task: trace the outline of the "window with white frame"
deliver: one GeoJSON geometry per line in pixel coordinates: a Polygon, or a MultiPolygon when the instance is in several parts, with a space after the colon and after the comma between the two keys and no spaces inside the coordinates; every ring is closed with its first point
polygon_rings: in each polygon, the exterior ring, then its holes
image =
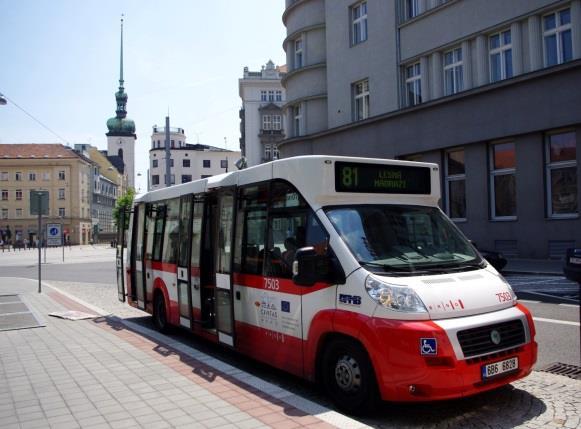
{"type": "Polygon", "coordinates": [[[272,116],[270,115],[263,115],[262,120],[262,129],[265,130],[272,130],[272,116]]]}
{"type": "Polygon", "coordinates": [[[358,44],[367,40],[368,36],[367,11],[367,2],[363,1],[351,7],[351,23],[352,41],[352,45],[358,44]]]}
{"type": "Polygon", "coordinates": [[[490,158],[490,177],[491,217],[495,220],[514,220],[517,216],[516,193],[516,151],[514,142],[499,142],[491,145],[489,154],[490,158]]]}
{"type": "Polygon", "coordinates": [[[2,211],[2,219],[8,219],[9,215],[8,209],[3,208],[2,211]]]}
{"type": "Polygon", "coordinates": [[[367,79],[357,82],[352,85],[354,113],[353,119],[356,121],[365,119],[369,117],[369,99],[370,95],[369,90],[369,81],[367,79]]]}
{"type": "Polygon", "coordinates": [[[406,17],[407,19],[411,19],[418,15],[419,15],[419,0],[405,0],[405,9],[406,17]]]}
{"type": "Polygon", "coordinates": [[[23,213],[23,209],[21,208],[16,208],[15,213],[18,218],[22,217],[23,213]]]}
{"type": "Polygon", "coordinates": [[[294,68],[297,69],[303,67],[303,43],[302,38],[299,38],[294,41],[294,68]]]}
{"type": "Polygon", "coordinates": [[[36,173],[34,172],[29,172],[28,179],[29,177],[29,181],[36,181],[36,173]]]}
{"type": "Polygon", "coordinates": [[[298,104],[293,107],[293,136],[300,136],[302,132],[302,108],[301,104],[298,104]]]}
{"type": "Polygon", "coordinates": [[[65,180],[65,171],[61,170],[60,172],[59,170],[58,176],[58,180],[65,180]]]}
{"type": "Polygon", "coordinates": [[[65,190],[64,188],[60,188],[59,190],[58,188],[58,199],[60,200],[64,200],[65,198],[65,190]]]}
{"type": "Polygon", "coordinates": [[[267,101],[267,92],[266,90],[262,90],[261,93],[261,101],[267,101]]]}
{"type": "Polygon", "coordinates": [[[463,90],[463,60],[461,47],[459,47],[444,53],[444,69],[445,91],[445,95],[451,95],[459,92],[463,90]]]}
{"type": "Polygon", "coordinates": [[[277,160],[275,159],[279,159],[279,152],[277,144],[273,144],[272,147],[272,159],[277,160]]]}
{"type": "Polygon", "coordinates": [[[15,192],[15,196],[16,200],[22,200],[23,198],[23,191],[21,189],[17,189],[15,192]]]}
{"type": "Polygon", "coordinates": [[[7,172],[0,172],[0,181],[8,181],[9,179],[9,173],[7,172]]]}
{"type": "Polygon", "coordinates": [[[576,143],[575,131],[567,131],[569,132],[553,133],[546,136],[546,169],[547,191],[547,205],[549,218],[568,217],[578,214],[577,164],[576,143]]]}
{"type": "Polygon", "coordinates": [[[545,66],[550,66],[566,62],[572,60],[572,45],[571,22],[571,16],[570,9],[568,8],[543,16],[543,30],[545,66]]]}
{"type": "Polygon", "coordinates": [[[265,144],[264,147],[264,158],[267,162],[268,161],[272,160],[271,147],[271,145],[269,144],[265,144]]]}
{"type": "Polygon", "coordinates": [[[466,201],[465,182],[466,178],[465,173],[464,149],[450,151],[446,153],[445,166],[446,203],[446,211],[449,217],[455,220],[466,220],[466,201]]]}
{"type": "Polygon", "coordinates": [[[489,36],[490,75],[490,81],[495,82],[509,78],[513,76],[511,31],[507,30],[489,36]]]}
{"type": "Polygon", "coordinates": [[[282,101],[282,92],[281,90],[277,90],[276,93],[276,101],[278,102],[282,101]]]}
{"type": "Polygon", "coordinates": [[[50,181],[50,172],[43,172],[43,180],[46,181],[50,181]]]}
{"type": "Polygon", "coordinates": [[[18,181],[22,181],[23,175],[22,177],[22,172],[16,172],[15,175],[15,180],[18,181]]]}
{"type": "Polygon", "coordinates": [[[282,116],[280,115],[273,115],[272,118],[272,126],[273,130],[281,130],[282,128],[282,116]]]}
{"type": "Polygon", "coordinates": [[[420,62],[407,66],[405,69],[406,99],[407,106],[414,106],[422,102],[421,91],[421,73],[420,62]]]}
{"type": "Polygon", "coordinates": [[[158,166],[158,161],[159,160],[155,159],[153,160],[152,161],[152,168],[157,168],[158,166]]]}
{"type": "Polygon", "coordinates": [[[9,193],[8,190],[2,190],[1,193],[1,197],[2,201],[7,201],[9,197],[9,193]]]}
{"type": "Polygon", "coordinates": [[[268,100],[269,102],[273,102],[275,100],[274,95],[274,90],[269,90],[268,93],[268,100]]]}
{"type": "Polygon", "coordinates": [[[63,207],[59,208],[59,217],[63,217],[64,218],[66,213],[65,212],[65,208],[61,208],[63,207]]]}

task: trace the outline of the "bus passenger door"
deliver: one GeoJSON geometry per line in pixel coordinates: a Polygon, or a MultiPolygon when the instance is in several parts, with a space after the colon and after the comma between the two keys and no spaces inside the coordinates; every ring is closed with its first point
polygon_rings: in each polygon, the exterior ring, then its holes
{"type": "Polygon", "coordinates": [[[139,309],[145,309],[145,290],[144,267],[144,246],[145,224],[145,205],[141,204],[134,207],[133,218],[131,252],[131,297],[132,301],[137,303],[139,309]]]}
{"type": "Polygon", "coordinates": [[[214,253],[216,286],[215,295],[216,329],[217,329],[219,342],[234,347],[234,331],[232,289],[232,257],[235,210],[235,197],[234,189],[220,191],[217,196],[216,205],[217,213],[209,220],[213,225],[212,230],[214,233],[213,242],[215,245],[214,253]]]}
{"type": "Polygon", "coordinates": [[[191,279],[190,268],[191,234],[190,234],[192,219],[192,209],[193,195],[186,195],[181,197],[180,203],[179,222],[179,242],[177,260],[177,285],[178,291],[179,321],[180,325],[192,329],[192,324],[191,279]]]}

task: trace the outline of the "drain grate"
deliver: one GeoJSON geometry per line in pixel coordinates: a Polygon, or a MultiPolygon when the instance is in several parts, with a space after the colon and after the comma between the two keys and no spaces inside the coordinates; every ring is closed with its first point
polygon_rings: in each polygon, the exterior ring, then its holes
{"type": "Polygon", "coordinates": [[[553,363],[540,370],[540,371],[549,373],[559,375],[565,376],[574,379],[581,380],[581,367],[573,365],[561,363],[553,363]]]}
{"type": "Polygon", "coordinates": [[[42,319],[36,315],[22,299],[22,297],[18,295],[0,295],[0,331],[5,331],[38,327],[44,326],[42,319]]]}

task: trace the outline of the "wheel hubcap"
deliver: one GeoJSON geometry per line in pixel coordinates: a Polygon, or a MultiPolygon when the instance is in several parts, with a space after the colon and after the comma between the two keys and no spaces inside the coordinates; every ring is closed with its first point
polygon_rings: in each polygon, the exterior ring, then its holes
{"type": "Polygon", "coordinates": [[[344,391],[350,393],[358,391],[361,385],[361,373],[359,365],[353,357],[347,356],[342,356],[337,362],[335,369],[335,377],[337,385],[344,391]]]}

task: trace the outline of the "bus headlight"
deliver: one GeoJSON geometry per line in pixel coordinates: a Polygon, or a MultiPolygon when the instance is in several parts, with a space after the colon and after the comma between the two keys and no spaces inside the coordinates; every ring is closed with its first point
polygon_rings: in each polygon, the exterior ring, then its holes
{"type": "Polygon", "coordinates": [[[413,289],[405,286],[398,286],[386,283],[373,275],[369,275],[365,281],[365,285],[367,292],[371,298],[385,307],[396,311],[420,313],[426,313],[427,309],[421,300],[417,295],[413,289]]]}

